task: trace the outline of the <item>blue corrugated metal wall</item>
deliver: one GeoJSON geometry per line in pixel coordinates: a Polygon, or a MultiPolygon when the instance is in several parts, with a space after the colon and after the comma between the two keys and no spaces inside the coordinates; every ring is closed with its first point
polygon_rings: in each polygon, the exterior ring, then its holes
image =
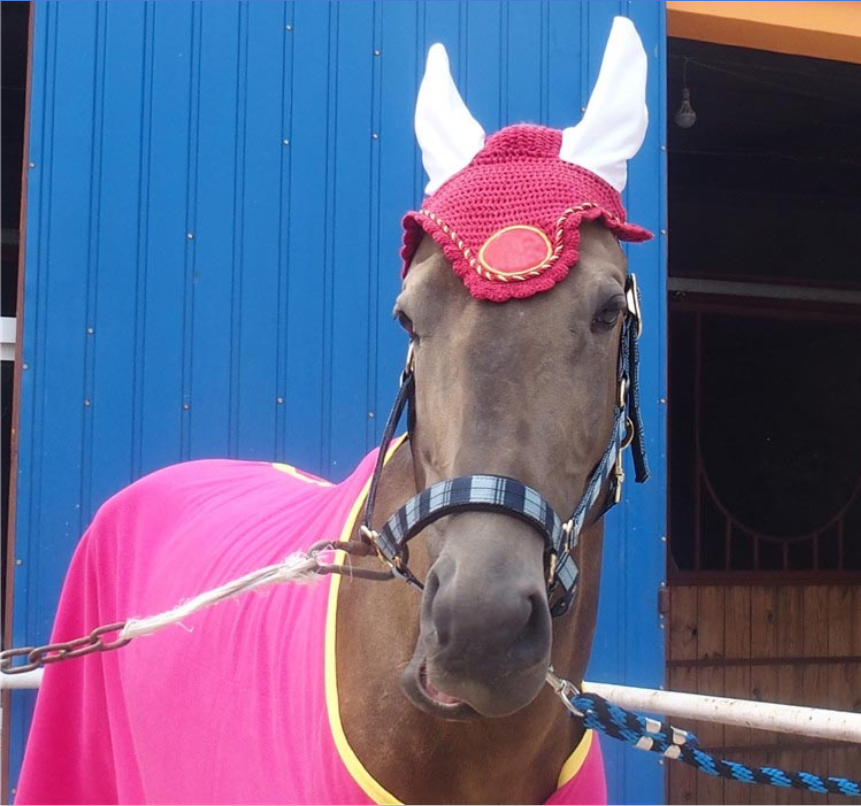
{"type": "MultiPolygon", "coordinates": [[[[645,146],[631,167],[627,203],[632,219],[658,232],[664,227],[664,3],[620,2],[65,3],[36,3],[24,313],[23,371],[17,501],[14,643],[21,646],[46,640],[67,562],[81,532],[105,498],[143,473],[172,462],[206,456],[281,459],[339,479],[375,442],[392,396],[405,344],[388,315],[399,285],[399,217],[418,202],[424,181],[410,122],[427,44],[445,42],[462,92],[487,131],[524,119],[561,127],[576,122],[596,76],[612,17],[620,12],[634,18],[651,56],[649,90],[652,124],[645,146]]],[[[663,682],[663,636],[655,603],[664,568],[664,245],[662,236],[629,252],[644,291],[643,404],[655,477],[645,488],[626,487],[626,507],[609,519],[601,616],[591,677],[654,686],[663,682]]],[[[605,744],[612,798],[616,802],[661,802],[663,774],[653,759],[605,744]]],[[[15,786],[33,695],[15,693],[12,708],[11,786],[15,786]]]]}

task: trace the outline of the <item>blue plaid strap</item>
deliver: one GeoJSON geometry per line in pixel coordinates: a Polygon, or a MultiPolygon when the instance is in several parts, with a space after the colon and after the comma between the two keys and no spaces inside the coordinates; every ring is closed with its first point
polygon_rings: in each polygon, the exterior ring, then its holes
{"type": "Polygon", "coordinates": [[[466,511],[490,511],[518,518],[537,530],[543,537],[547,551],[560,555],[567,547],[568,535],[562,523],[548,502],[535,490],[514,479],[493,475],[471,475],[440,482],[420,492],[393,514],[374,537],[374,543],[388,561],[394,563],[404,552],[407,542],[427,526],[442,517],[466,511]]]}

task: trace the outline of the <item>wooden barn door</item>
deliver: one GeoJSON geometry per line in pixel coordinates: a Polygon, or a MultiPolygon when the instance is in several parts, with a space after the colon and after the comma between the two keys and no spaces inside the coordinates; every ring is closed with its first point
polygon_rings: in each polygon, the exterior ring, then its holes
{"type": "MultiPolygon", "coordinates": [[[[671,587],[668,681],[670,689],[848,710],[861,710],[861,587],[855,585],[786,584],[782,585],[681,585],[671,587]]],[[[690,726],[705,747],[725,758],[749,764],[857,778],[861,769],[861,748],[840,743],[701,723],[690,726]]],[[[826,796],[764,787],[753,787],[704,775],[678,764],[669,766],[669,803],[828,803],[826,796]]],[[[841,804],[855,799],[839,798],[841,804]]]]}

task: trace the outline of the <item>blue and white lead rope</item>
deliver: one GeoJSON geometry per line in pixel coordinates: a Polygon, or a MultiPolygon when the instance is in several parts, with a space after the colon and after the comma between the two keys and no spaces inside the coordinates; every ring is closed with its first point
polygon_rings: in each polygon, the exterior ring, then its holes
{"type": "Polygon", "coordinates": [[[615,739],[628,743],[639,749],[660,754],[667,758],[681,761],[706,774],[750,784],[762,784],[779,787],[800,789],[821,794],[833,794],[861,797],[861,782],[835,776],[822,777],[808,772],[790,772],[774,767],[752,767],[736,762],[719,759],[700,748],[697,738],[691,733],[676,728],[666,723],[636,714],[612,704],[595,694],[581,692],[571,683],[550,674],[547,679],[572,714],[582,719],[586,728],[600,731],[615,739]]]}

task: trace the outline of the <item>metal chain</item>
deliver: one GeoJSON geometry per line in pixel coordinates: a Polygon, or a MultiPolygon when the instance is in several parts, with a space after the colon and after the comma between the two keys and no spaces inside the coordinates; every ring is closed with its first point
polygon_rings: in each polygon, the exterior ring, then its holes
{"type": "Polygon", "coordinates": [[[124,628],[127,622],[118,622],[96,628],[87,636],[68,641],[51,643],[37,647],[24,647],[5,650],[0,653],[0,674],[19,674],[32,671],[49,664],[93,653],[114,650],[127,644],[133,639],[116,639],[112,641],[104,641],[103,636],[109,633],[118,632],[124,628]],[[25,655],[28,663],[13,667],[13,659],[25,655]]]}
{"type": "MultiPolygon", "coordinates": [[[[284,566],[294,558],[289,558],[282,564],[261,569],[215,590],[200,595],[184,604],[188,607],[198,600],[205,600],[194,606],[194,610],[210,606],[222,600],[266,585],[294,581],[291,577],[300,577],[307,571],[322,576],[333,574],[377,581],[386,581],[393,578],[391,571],[378,571],[362,568],[354,568],[351,564],[337,565],[321,562],[320,553],[336,550],[343,551],[352,556],[364,557],[371,554],[371,547],[357,541],[344,542],[329,540],[322,540],[312,545],[306,552],[295,555],[300,560],[311,560],[314,566],[309,569],[293,567],[283,573],[284,566]],[[220,591],[221,595],[211,599],[207,597],[220,591]]],[[[95,628],[88,636],[66,641],[59,641],[36,647],[11,648],[0,652],[0,674],[12,675],[30,672],[47,665],[98,652],[110,651],[125,646],[137,635],[141,621],[152,621],[152,619],[132,619],[95,628]],[[129,637],[105,641],[103,636],[109,633],[121,633],[129,626],[129,637]],[[25,657],[27,663],[13,666],[14,658],[25,657]]],[[[163,627],[166,623],[149,628],[147,633],[163,627]]],[[[173,616],[174,611],[170,611],[172,622],[177,621],[173,616]]],[[[154,619],[170,614],[161,614],[154,619]]]]}

